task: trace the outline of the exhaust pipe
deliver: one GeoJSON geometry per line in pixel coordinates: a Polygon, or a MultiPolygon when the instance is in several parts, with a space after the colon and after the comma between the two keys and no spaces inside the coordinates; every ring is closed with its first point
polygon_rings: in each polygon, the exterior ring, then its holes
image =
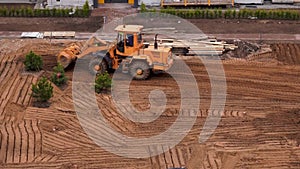
{"type": "Polygon", "coordinates": [[[154,49],[158,49],[157,37],[158,35],[157,33],[155,36],[154,47],[154,49]]]}

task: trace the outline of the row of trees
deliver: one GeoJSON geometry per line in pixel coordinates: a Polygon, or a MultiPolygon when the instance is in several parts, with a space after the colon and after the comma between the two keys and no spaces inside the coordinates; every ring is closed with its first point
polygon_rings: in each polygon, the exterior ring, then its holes
{"type": "Polygon", "coordinates": [[[71,8],[63,9],[55,9],[57,8],[49,9],[33,9],[29,7],[23,7],[25,6],[18,8],[13,8],[1,7],[0,5],[0,17],[66,17],[70,16],[79,17],[87,17],[89,16],[91,12],[89,8],[89,6],[87,0],[82,9],[79,9],[78,7],[75,9],[69,9],[71,8]]]}
{"type": "MultiPolygon", "coordinates": [[[[164,13],[178,16],[183,18],[190,19],[194,19],[192,18],[199,19],[201,18],[204,19],[224,18],[239,19],[253,18],[254,17],[260,19],[276,19],[295,20],[299,20],[300,18],[300,12],[296,10],[286,10],[276,9],[272,10],[262,9],[239,9],[241,10],[230,9],[222,10],[222,8],[208,9],[183,9],[179,10],[174,8],[169,7],[164,9],[160,9],[160,13],[164,13]]],[[[143,6],[141,6],[141,12],[156,12],[156,10],[154,9],[147,9],[143,6]]]]}
{"type": "MultiPolygon", "coordinates": [[[[53,83],[57,86],[61,86],[65,84],[66,84],[67,80],[68,80],[65,74],[64,67],[60,64],[59,64],[53,68],[53,72],[49,80],[45,77],[40,78],[38,82],[36,84],[32,84],[32,96],[39,102],[47,102],[53,95],[53,87],[51,83],[50,82],[50,81],[53,83]]],[[[39,71],[41,70],[43,66],[43,62],[41,56],[34,53],[34,52],[30,51],[25,57],[24,64],[26,70],[29,71],[39,71]]],[[[95,82],[94,88],[96,93],[99,93],[106,90],[111,87],[112,83],[112,80],[110,76],[106,71],[104,74],[101,74],[96,77],[95,82]]]]}

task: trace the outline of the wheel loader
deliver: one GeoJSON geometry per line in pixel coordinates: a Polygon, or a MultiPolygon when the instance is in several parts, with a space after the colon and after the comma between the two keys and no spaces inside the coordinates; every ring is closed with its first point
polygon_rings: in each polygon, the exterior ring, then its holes
{"type": "Polygon", "coordinates": [[[144,80],[148,78],[151,72],[156,71],[165,71],[169,69],[173,64],[173,55],[170,47],[158,47],[157,40],[157,35],[155,35],[155,40],[153,45],[145,45],[142,37],[142,33],[143,25],[120,25],[115,28],[117,35],[116,40],[112,43],[108,43],[96,37],[91,38],[83,47],[77,44],[73,44],[60,52],[56,60],[61,63],[66,68],[71,62],[77,60],[75,59],[82,58],[88,56],[92,56],[92,58],[89,62],[89,71],[94,74],[101,74],[110,69],[116,70],[120,67],[123,73],[129,73],[134,79],[139,80],[144,80]]]}

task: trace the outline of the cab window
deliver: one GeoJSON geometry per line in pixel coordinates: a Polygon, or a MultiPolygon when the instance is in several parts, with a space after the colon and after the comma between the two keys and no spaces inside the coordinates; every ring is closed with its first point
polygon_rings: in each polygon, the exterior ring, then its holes
{"type": "Polygon", "coordinates": [[[120,52],[124,52],[124,35],[121,31],[118,35],[117,40],[118,41],[117,44],[117,48],[120,52]]]}
{"type": "Polygon", "coordinates": [[[138,35],[138,43],[141,43],[142,41],[142,34],[140,32],[138,35]]]}
{"type": "Polygon", "coordinates": [[[126,37],[126,46],[133,47],[134,45],[134,38],[133,34],[127,34],[126,37]]]}

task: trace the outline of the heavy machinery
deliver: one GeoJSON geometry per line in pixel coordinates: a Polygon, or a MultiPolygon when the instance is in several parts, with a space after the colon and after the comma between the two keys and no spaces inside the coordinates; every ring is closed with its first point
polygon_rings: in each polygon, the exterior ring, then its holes
{"type": "Polygon", "coordinates": [[[141,80],[147,79],[152,71],[166,71],[172,66],[173,62],[173,55],[171,51],[170,47],[158,47],[156,34],[155,39],[154,45],[144,45],[142,37],[142,33],[143,25],[120,25],[115,28],[117,32],[117,39],[112,43],[108,43],[96,37],[91,38],[83,47],[77,44],[73,44],[60,52],[56,60],[61,63],[66,68],[71,62],[77,60],[75,59],[82,58],[88,56],[92,56],[92,58],[89,62],[89,71],[95,74],[99,74],[103,73],[109,69],[115,70],[119,68],[125,73],[129,73],[134,79],[141,80]]]}

